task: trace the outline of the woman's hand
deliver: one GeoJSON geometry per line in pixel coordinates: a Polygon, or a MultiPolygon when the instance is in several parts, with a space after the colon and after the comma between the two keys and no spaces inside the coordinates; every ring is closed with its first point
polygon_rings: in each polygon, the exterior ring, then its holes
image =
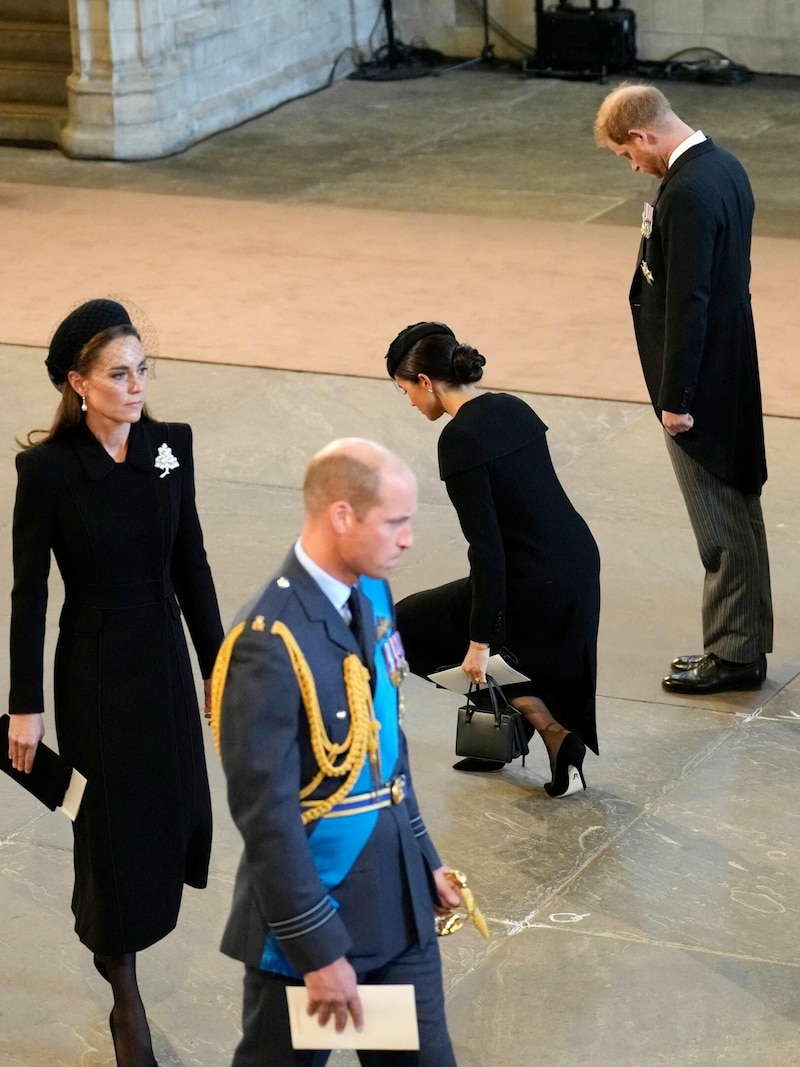
{"type": "Polygon", "coordinates": [[[489,646],[471,640],[467,654],[461,665],[462,669],[472,683],[486,683],[486,674],[490,653],[489,646]]]}
{"type": "Polygon", "coordinates": [[[204,717],[210,721],[211,717],[212,704],[211,693],[211,679],[203,679],[204,695],[204,717]]]}
{"type": "Polygon", "coordinates": [[[9,758],[14,769],[26,773],[30,773],[32,769],[37,747],[44,734],[43,716],[39,713],[29,714],[12,714],[10,715],[9,734],[9,758]]]}

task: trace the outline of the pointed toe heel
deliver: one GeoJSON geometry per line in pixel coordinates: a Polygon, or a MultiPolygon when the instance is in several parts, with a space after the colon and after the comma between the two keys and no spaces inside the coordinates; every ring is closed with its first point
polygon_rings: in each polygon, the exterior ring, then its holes
{"type": "Polygon", "coordinates": [[[582,769],[586,748],[583,742],[573,733],[568,733],[563,740],[556,757],[552,781],[544,786],[546,792],[553,798],[565,797],[586,789],[586,784],[582,769]]]}

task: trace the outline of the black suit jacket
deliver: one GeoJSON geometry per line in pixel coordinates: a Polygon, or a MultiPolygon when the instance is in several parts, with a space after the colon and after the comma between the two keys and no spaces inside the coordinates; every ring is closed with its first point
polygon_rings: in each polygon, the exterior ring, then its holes
{"type": "MultiPolygon", "coordinates": [[[[269,931],[290,933],[279,945],[298,974],[317,969],[346,954],[359,972],[377,968],[416,942],[424,945],[434,934],[431,871],[441,864],[420,817],[411,781],[404,737],[396,768],[383,768],[385,778],[404,773],[408,779],[404,803],[380,810],[374,830],[350,872],[332,894],[338,906],[333,906],[320,880],[307,839],[315,827],[301,825],[299,791],[317,772],[298,683],[282,640],[269,632],[276,618],[282,620],[295,637],[312,671],[326,731],[333,742],[343,742],[350,725],[342,668],[346,655],[360,652],[355,636],[292,551],[278,574],[244,612],[245,627],[233,646],[222,702],[220,741],[231,813],[244,839],[244,852],[237,874],[232,907],[221,950],[253,967],[259,967],[269,931]]],[[[326,778],[312,797],[328,796],[340,782],[326,778]]],[[[362,596],[362,617],[372,618],[369,602],[362,596]]],[[[344,831],[347,819],[334,820],[344,831]]]]}
{"type": "Polygon", "coordinates": [[[655,199],[651,234],[643,235],[630,298],[638,349],[650,397],[659,419],[662,411],[693,414],[694,428],[674,438],[683,449],[712,473],[747,493],[758,493],[767,477],[757,354],[749,291],[751,238],[754,200],[746,172],[734,157],[708,140],[685,151],[666,173],[655,199]]]}

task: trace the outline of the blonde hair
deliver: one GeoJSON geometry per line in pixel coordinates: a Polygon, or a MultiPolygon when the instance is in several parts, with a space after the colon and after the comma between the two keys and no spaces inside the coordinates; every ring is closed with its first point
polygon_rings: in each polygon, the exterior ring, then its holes
{"type": "Polygon", "coordinates": [[[619,145],[629,142],[629,130],[643,128],[659,128],[674,113],[666,96],[658,89],[651,85],[625,82],[608,94],[601,105],[594,123],[594,136],[597,146],[605,147],[609,141],[619,145]]]}

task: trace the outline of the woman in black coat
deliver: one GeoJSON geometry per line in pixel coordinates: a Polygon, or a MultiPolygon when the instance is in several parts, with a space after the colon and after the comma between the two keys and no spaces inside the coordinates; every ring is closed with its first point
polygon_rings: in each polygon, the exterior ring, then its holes
{"type": "MultiPolygon", "coordinates": [[[[599,613],[599,554],[592,534],[567,497],[553,469],[545,437],[547,427],[526,403],[511,395],[480,392],[475,385],[482,377],[485,358],[472,348],[459,343],[447,325],[427,321],[405,328],[393,342],[386,357],[388,372],[413,405],[432,422],[446,413],[452,417],[439,438],[439,468],[469,547],[470,577],[407,597],[397,605],[397,619],[412,672],[423,676],[458,661],[471,682],[484,681],[490,652],[505,649],[530,681],[504,687],[504,694],[542,737],[551,763],[552,781],[544,787],[551,796],[564,796],[586,787],[582,769],[586,744],[597,752],[595,709],[596,647],[599,613]]],[[[500,769],[502,765],[467,758],[455,767],[466,770],[500,769]]]]}
{"type": "Polygon", "coordinates": [[[43,653],[50,555],[55,555],[65,592],[55,659],[55,722],[60,752],[88,781],[74,828],[75,884],[72,903],[78,937],[93,953],[98,972],[111,983],[115,1003],[109,1020],[118,1064],[124,1067],[154,1065],[150,1034],[136,979],[136,953],[164,937],[176,925],[183,885],[206,886],[211,840],[211,808],[195,686],[181,619],[184,612],[204,678],[209,679],[223,631],[195,504],[190,427],[152,421],[144,405],[148,376],[147,355],[125,308],[111,300],[93,300],[73,311],[55,331],[46,363],[52,380],[63,394],[53,426],[36,444],[33,434],[17,457],[18,483],[13,525],[14,585],[12,594],[9,756],[16,770],[30,771],[43,728],[43,653]]]}

